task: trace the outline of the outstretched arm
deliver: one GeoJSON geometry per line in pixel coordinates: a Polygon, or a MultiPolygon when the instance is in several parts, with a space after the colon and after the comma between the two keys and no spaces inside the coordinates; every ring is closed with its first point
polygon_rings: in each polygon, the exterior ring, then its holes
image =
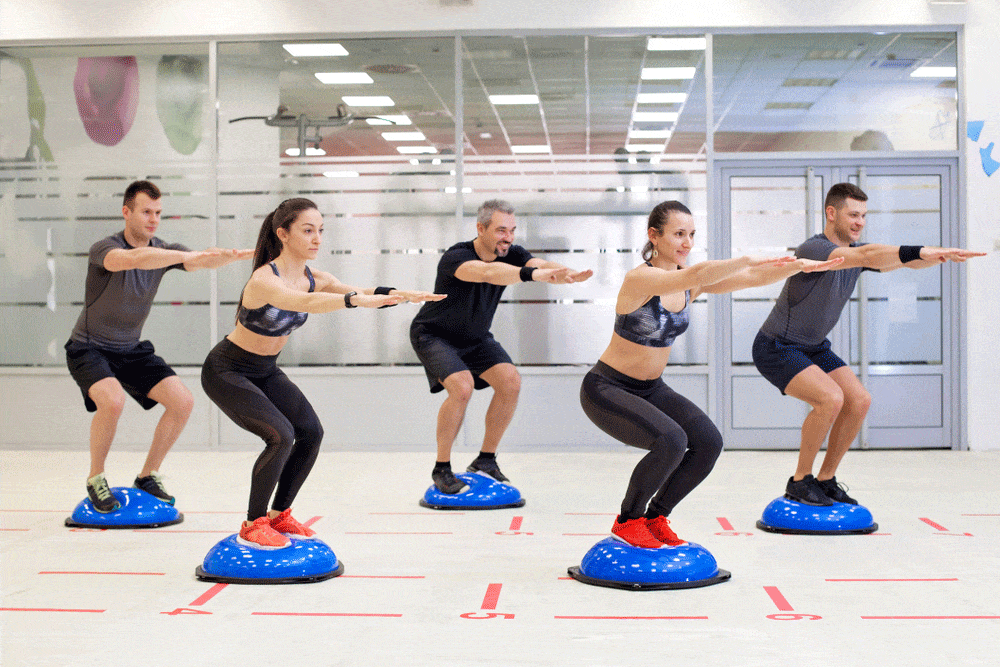
{"type": "Polygon", "coordinates": [[[199,253],[195,253],[195,257],[184,262],[184,266],[185,270],[190,271],[202,269],[216,269],[236,261],[248,259],[252,258],[254,254],[254,249],[231,249],[209,248],[199,253]]]}
{"type": "Polygon", "coordinates": [[[779,266],[793,262],[794,258],[789,256],[763,259],[746,256],[728,259],[704,261],[687,268],[670,271],[650,266],[642,265],[629,272],[623,285],[623,291],[628,292],[637,299],[645,300],[651,294],[665,294],[691,290],[697,292],[708,291],[709,286],[714,285],[752,267],[775,265],[779,266]]]}
{"type": "Polygon", "coordinates": [[[567,267],[561,265],[532,258],[523,269],[534,269],[526,272],[520,267],[502,262],[484,262],[480,260],[472,260],[462,263],[455,272],[455,277],[466,282],[483,282],[498,285],[509,285],[526,281],[522,278],[530,275],[530,281],[562,284],[585,281],[594,273],[590,270],[575,272],[567,267]],[[546,266],[539,266],[542,262],[546,266]]]}
{"type": "MultiPolygon", "coordinates": [[[[312,313],[323,313],[348,308],[346,294],[357,291],[349,289],[342,292],[334,289],[321,289],[321,278],[324,283],[329,275],[315,272],[317,291],[307,292],[291,289],[278,276],[271,273],[258,271],[252,276],[243,293],[243,305],[249,308],[259,307],[265,303],[284,310],[312,313]]],[[[363,294],[359,292],[350,297],[350,307],[378,308],[400,303],[404,298],[398,295],[377,295],[363,294]]],[[[338,288],[344,285],[338,281],[338,288]]]]}
{"type": "Polygon", "coordinates": [[[843,263],[843,258],[838,257],[823,262],[802,258],[783,264],[770,264],[748,267],[731,277],[704,287],[700,291],[704,293],[728,293],[752,287],[762,286],[783,280],[799,272],[807,273],[834,269],[843,263]]]}
{"type": "Polygon", "coordinates": [[[444,299],[448,295],[430,292],[413,290],[401,290],[394,287],[370,287],[364,288],[345,284],[329,273],[318,271],[313,271],[317,292],[327,292],[335,294],[346,294],[350,292],[355,292],[359,295],[374,296],[391,296],[399,299],[390,305],[395,305],[404,301],[412,303],[419,303],[427,301],[438,301],[444,299]]]}
{"type": "Polygon", "coordinates": [[[946,261],[957,261],[962,262],[971,257],[982,256],[986,254],[955,248],[941,248],[925,246],[902,246],[878,244],[867,244],[862,246],[837,248],[830,253],[829,258],[844,257],[844,262],[839,268],[853,268],[860,267],[877,270],[883,272],[895,270],[903,267],[917,269],[926,268],[938,265],[946,261]],[[913,252],[918,252],[920,257],[913,256],[913,252]]]}

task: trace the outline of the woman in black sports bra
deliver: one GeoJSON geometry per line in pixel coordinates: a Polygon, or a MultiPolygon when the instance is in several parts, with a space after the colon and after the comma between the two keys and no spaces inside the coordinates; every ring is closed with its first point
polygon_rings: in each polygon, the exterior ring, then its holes
{"type": "Polygon", "coordinates": [[[588,417],[602,430],[626,444],[649,451],[633,470],[620,513],[611,530],[614,536],[636,547],[651,548],[683,545],[666,520],[672,509],[709,474],[723,448],[721,434],[705,413],[692,402],[671,389],[662,380],[673,340],[688,328],[688,304],[703,293],[724,293],[782,280],[799,271],[827,270],[840,262],[819,262],[791,257],[764,259],[746,257],[707,261],[685,268],[695,232],[692,215],[687,207],[676,201],[666,201],[655,207],[648,218],[648,242],[641,253],[645,262],[627,273],[617,298],[614,332],[610,344],[593,369],[585,376],[581,389],[581,404],[588,417]]]}
{"type": "Polygon", "coordinates": [[[265,447],[252,469],[248,517],[241,527],[237,541],[259,548],[276,549],[289,545],[288,535],[310,538],[315,532],[292,518],[290,507],[319,454],[323,430],[313,408],[298,388],[275,363],[291,332],[305,322],[309,314],[356,307],[381,308],[407,301],[416,303],[443,299],[445,295],[396,289],[391,287],[357,288],[343,283],[329,273],[310,269],[305,263],[316,258],[323,232],[323,218],[312,201],[300,197],[284,201],[264,219],[254,255],[254,270],[241,295],[235,328],[209,354],[202,368],[202,385],[207,395],[238,425],[264,439],[265,447]]]}

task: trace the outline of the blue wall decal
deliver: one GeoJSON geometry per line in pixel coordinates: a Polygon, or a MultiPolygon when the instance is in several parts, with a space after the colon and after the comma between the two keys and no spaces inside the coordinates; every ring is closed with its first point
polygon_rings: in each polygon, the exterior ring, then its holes
{"type": "Polygon", "coordinates": [[[980,135],[984,126],[985,121],[971,121],[967,123],[967,134],[968,138],[975,142],[979,140],[980,135]]]}
{"type": "Polygon", "coordinates": [[[1000,163],[991,156],[991,153],[994,146],[994,142],[990,142],[988,146],[984,148],[980,148],[981,159],[983,168],[987,176],[992,176],[1000,167],[1000,163]]]}

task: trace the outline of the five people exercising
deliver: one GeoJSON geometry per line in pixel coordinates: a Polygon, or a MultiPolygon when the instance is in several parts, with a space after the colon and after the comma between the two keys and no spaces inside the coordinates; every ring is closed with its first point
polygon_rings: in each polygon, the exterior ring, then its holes
{"type": "MultiPolygon", "coordinates": [[[[158,402],[165,406],[146,461],[134,484],[170,503],[157,470],[191,414],[193,397],[172,371],[139,336],[162,276],[171,268],[216,268],[253,255],[253,272],[240,297],[235,327],[208,355],[201,373],[205,393],[237,424],[261,437],[265,445],[252,470],[247,518],[239,532],[239,540],[265,549],[286,547],[289,534],[309,538],[314,532],[291,517],[291,505],[317,458],[324,430],[307,399],[275,363],[291,332],[305,322],[309,314],[357,307],[382,308],[406,301],[424,304],[411,323],[410,340],[425,370],[432,393],[447,392],[436,419],[437,456],[431,479],[440,493],[459,494],[467,487],[451,470],[451,451],[474,389],[493,387],[481,450],[466,470],[507,482],[496,461],[496,450],[515,412],[521,381],[513,362],[489,330],[506,286],[529,281],[564,284],[586,281],[592,274],[538,258],[516,243],[514,209],[506,200],[487,200],[477,212],[476,237],[448,248],[439,262],[434,292],[354,287],[306,264],[317,257],[324,221],[314,202],[297,197],[283,202],[265,218],[255,250],[192,250],[155,238],[161,210],[159,190],[149,181],[136,181],[126,191],[123,207],[126,229],[93,245],[90,253],[85,306],[66,346],[69,368],[94,416],[91,428],[91,471],[86,485],[96,511],[113,512],[118,505],[103,476],[104,464],[127,393],[149,409],[158,402]]],[[[685,544],[669,526],[670,511],[709,474],[722,449],[722,435],[704,412],[661,381],[673,341],[688,328],[690,303],[702,294],[727,292],[787,280],[752,349],[760,373],[782,391],[813,407],[804,422],[797,468],[786,487],[787,497],[812,505],[854,502],[835,478],[836,468],[859,431],[871,398],[847,365],[831,351],[828,336],[862,272],[927,267],[984,255],[963,249],[860,244],[868,197],[853,184],[835,184],[825,199],[825,230],[799,246],[794,257],[711,260],[687,266],[695,232],[692,214],[681,202],[665,201],[650,212],[642,264],[627,272],[616,299],[614,328],[610,344],[581,385],[581,404],[586,415],[602,430],[626,444],[648,450],[632,472],[612,535],[636,547],[653,548],[685,544]],[[817,477],[811,466],[828,433],[828,450],[817,477]]]]}

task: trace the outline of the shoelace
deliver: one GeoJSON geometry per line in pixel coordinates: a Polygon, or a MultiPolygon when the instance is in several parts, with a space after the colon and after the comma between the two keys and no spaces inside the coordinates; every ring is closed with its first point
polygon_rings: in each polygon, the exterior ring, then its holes
{"type": "Polygon", "coordinates": [[[110,497],[111,493],[109,488],[106,482],[102,481],[103,482],[99,483],[95,489],[95,493],[99,500],[104,500],[110,497]]]}

